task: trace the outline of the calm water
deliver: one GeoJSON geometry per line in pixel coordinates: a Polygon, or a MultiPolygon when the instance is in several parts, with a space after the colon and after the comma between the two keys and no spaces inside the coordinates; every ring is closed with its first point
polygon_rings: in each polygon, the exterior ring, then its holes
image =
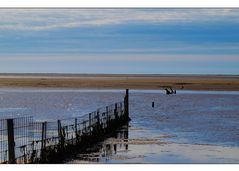
{"type": "MultiPolygon", "coordinates": [[[[115,136],[97,145],[97,150],[92,152],[90,149],[88,154],[80,154],[73,159],[66,162],[73,163],[97,162],[106,163],[239,163],[239,92],[182,91],[178,91],[176,95],[165,95],[163,91],[148,90],[150,91],[130,90],[130,116],[132,120],[128,126],[124,126],[115,136]],[[155,102],[155,106],[153,109],[150,103],[155,102]]],[[[78,90],[46,89],[0,89],[0,117],[4,117],[7,115],[33,115],[36,120],[54,120],[60,118],[83,115],[96,109],[118,101],[122,101],[124,95],[124,91],[116,90],[78,90]]]]}

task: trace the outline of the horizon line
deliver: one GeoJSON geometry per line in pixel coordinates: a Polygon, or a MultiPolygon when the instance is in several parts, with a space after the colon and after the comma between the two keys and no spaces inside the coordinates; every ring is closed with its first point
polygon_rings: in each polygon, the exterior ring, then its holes
{"type": "Polygon", "coordinates": [[[59,76],[64,75],[96,75],[115,76],[149,76],[176,76],[174,75],[178,76],[182,75],[183,76],[239,76],[239,74],[219,74],[207,73],[209,74],[201,73],[203,74],[197,73],[197,74],[173,73],[168,74],[164,73],[121,73],[123,74],[119,73],[56,73],[50,72],[48,73],[44,72],[32,73],[28,72],[24,73],[15,73],[11,72],[7,73],[1,73],[0,71],[0,76],[3,75],[26,75],[24,76],[31,75],[36,75],[40,76],[41,75],[55,75],[59,76]]]}

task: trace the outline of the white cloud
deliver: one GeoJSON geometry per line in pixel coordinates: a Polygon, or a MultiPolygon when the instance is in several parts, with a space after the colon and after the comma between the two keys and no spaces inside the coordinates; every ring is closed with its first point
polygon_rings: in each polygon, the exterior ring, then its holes
{"type": "Polygon", "coordinates": [[[181,22],[206,21],[221,20],[232,20],[237,23],[239,19],[239,9],[0,9],[0,30],[36,30],[34,31],[43,30],[49,30],[61,28],[70,28],[90,26],[98,26],[112,24],[119,24],[131,22],[142,22],[157,23],[174,22],[172,21],[181,22]]]}

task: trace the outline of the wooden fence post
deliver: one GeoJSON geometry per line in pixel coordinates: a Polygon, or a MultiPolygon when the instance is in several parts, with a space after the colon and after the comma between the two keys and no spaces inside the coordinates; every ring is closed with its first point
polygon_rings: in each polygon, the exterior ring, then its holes
{"type": "Polygon", "coordinates": [[[46,126],[47,122],[43,122],[42,125],[42,131],[41,146],[41,160],[44,160],[44,152],[46,145],[46,126]]]}
{"type": "Polygon", "coordinates": [[[59,120],[57,121],[58,125],[58,136],[60,139],[61,135],[61,121],[59,120]]]}
{"type": "Polygon", "coordinates": [[[129,91],[130,90],[126,89],[126,94],[124,100],[124,107],[125,111],[124,112],[127,119],[131,119],[129,117],[129,91]]]}
{"type": "Polygon", "coordinates": [[[91,113],[89,113],[89,128],[88,128],[89,130],[90,136],[91,134],[92,122],[91,113]]]}
{"type": "Polygon", "coordinates": [[[117,107],[118,109],[117,103],[115,103],[115,107],[114,111],[115,119],[118,119],[118,114],[117,107]]]}
{"type": "Polygon", "coordinates": [[[100,124],[100,121],[99,110],[97,110],[97,123],[100,124]]]}
{"type": "Polygon", "coordinates": [[[106,121],[107,129],[109,126],[109,113],[108,106],[106,106],[106,121]]]}
{"type": "Polygon", "coordinates": [[[100,128],[100,119],[99,110],[97,110],[97,128],[98,132],[100,128]]]}
{"type": "Polygon", "coordinates": [[[7,123],[8,137],[8,163],[12,164],[16,163],[15,158],[15,148],[14,133],[14,126],[13,119],[7,119],[7,123]]]}
{"type": "Polygon", "coordinates": [[[91,113],[89,113],[89,124],[90,128],[92,126],[91,123],[92,125],[91,120],[92,120],[91,117],[91,113]]]}
{"type": "Polygon", "coordinates": [[[61,120],[58,120],[58,132],[59,142],[62,149],[64,146],[64,141],[62,133],[61,120]]]}
{"type": "Polygon", "coordinates": [[[77,122],[77,118],[75,118],[75,136],[77,144],[79,141],[78,138],[79,140],[78,133],[77,122]]]}
{"type": "Polygon", "coordinates": [[[44,125],[45,125],[44,130],[44,149],[46,147],[46,143],[47,139],[46,141],[47,137],[47,122],[45,122],[44,125]]]}

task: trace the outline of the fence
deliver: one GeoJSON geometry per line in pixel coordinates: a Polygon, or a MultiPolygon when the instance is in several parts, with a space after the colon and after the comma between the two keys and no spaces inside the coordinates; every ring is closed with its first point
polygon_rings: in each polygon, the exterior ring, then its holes
{"type": "Polygon", "coordinates": [[[108,106],[104,108],[100,108],[95,111],[80,117],[68,118],[52,122],[34,122],[33,117],[29,116],[19,118],[1,119],[0,122],[0,163],[50,163],[58,160],[64,156],[68,152],[74,151],[76,147],[79,149],[83,148],[85,144],[93,143],[99,140],[107,134],[129,120],[128,111],[128,89],[123,102],[119,102],[108,106]]]}

